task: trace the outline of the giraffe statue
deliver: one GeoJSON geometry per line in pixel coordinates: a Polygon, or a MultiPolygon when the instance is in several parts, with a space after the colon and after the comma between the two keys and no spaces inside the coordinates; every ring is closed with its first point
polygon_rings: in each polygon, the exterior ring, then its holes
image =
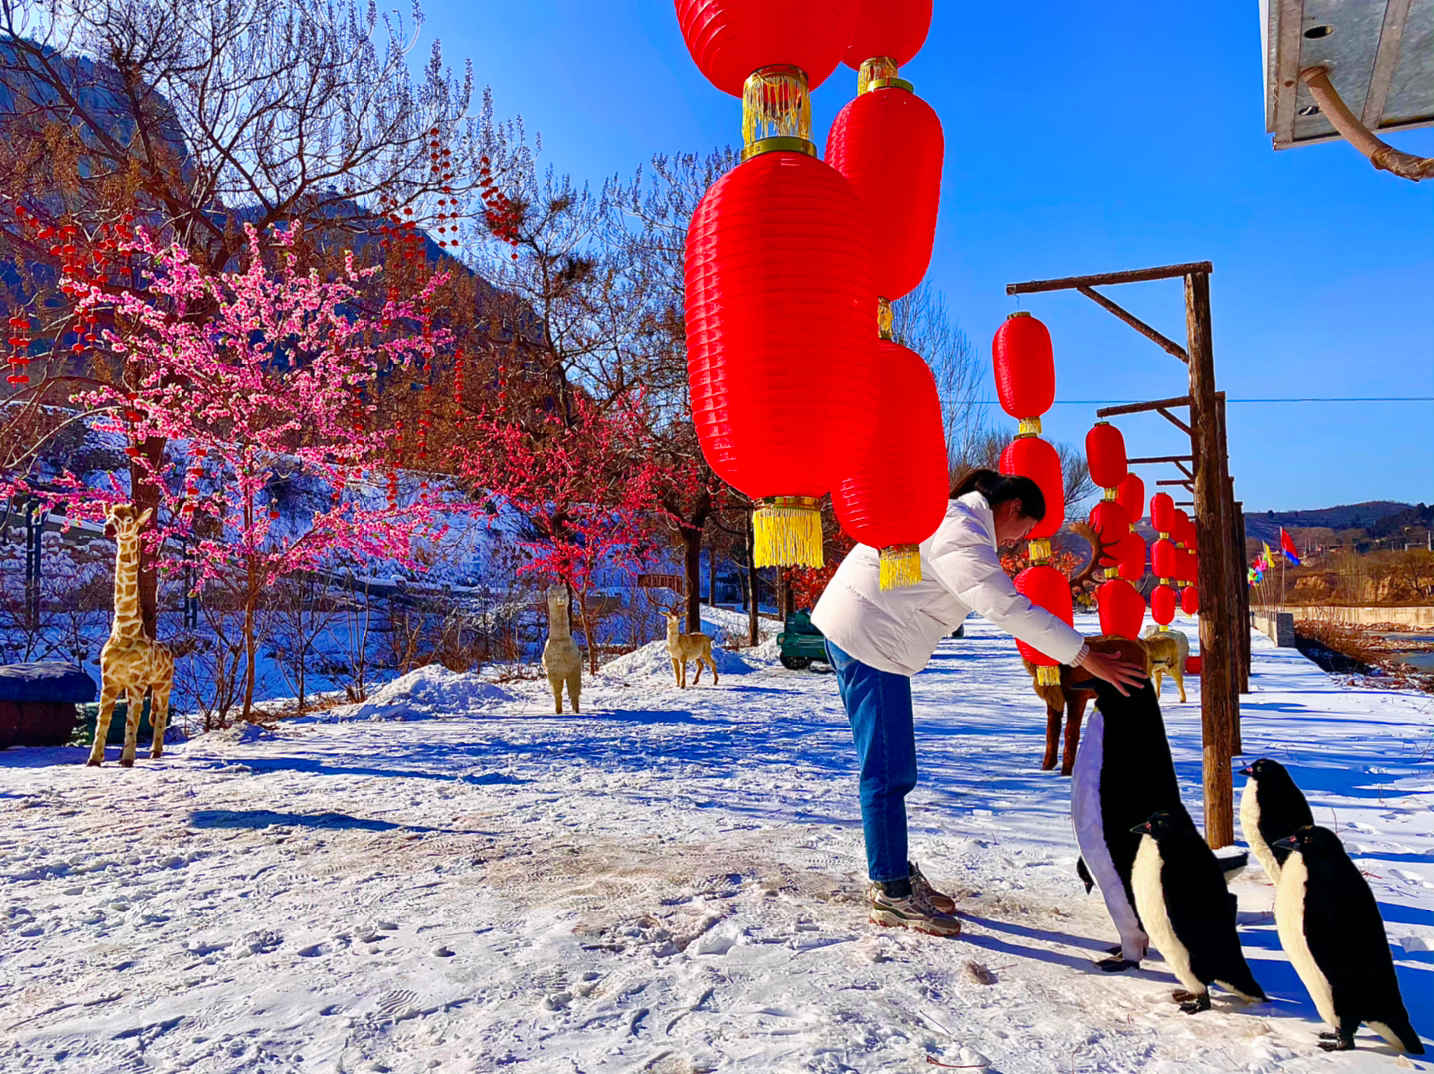
{"type": "Polygon", "coordinates": [[[137,735],[145,692],[152,689],[151,720],[153,731],[152,758],[161,756],[175,661],[170,650],[144,633],[138,597],[139,532],[151,517],[152,509],[147,509],[137,517],[131,504],[113,504],[107,511],[106,522],[114,528],[117,547],[114,596],[114,617],[110,635],[101,652],[102,691],[93,745],[87,764],[96,767],[103,763],[105,746],[116,700],[122,691],[127,695],[125,738],[120,764],[129,768],[134,762],[137,735]]]}
{"type": "Polygon", "coordinates": [[[570,633],[567,590],[562,586],[553,586],[547,592],[549,635],[542,654],[542,666],[546,674],[554,696],[556,714],[562,714],[562,686],[566,683],[573,712],[578,714],[581,683],[581,655],[570,633]]]}

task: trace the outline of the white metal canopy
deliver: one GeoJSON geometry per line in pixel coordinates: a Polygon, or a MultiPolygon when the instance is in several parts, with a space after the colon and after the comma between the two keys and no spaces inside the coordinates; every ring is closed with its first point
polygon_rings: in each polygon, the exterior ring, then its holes
{"type": "Polygon", "coordinates": [[[1434,0],[1260,0],[1262,40],[1264,48],[1266,129],[1273,134],[1276,149],[1340,138],[1300,77],[1300,71],[1323,66],[1335,90],[1365,127],[1376,133],[1434,124],[1434,0]]]}

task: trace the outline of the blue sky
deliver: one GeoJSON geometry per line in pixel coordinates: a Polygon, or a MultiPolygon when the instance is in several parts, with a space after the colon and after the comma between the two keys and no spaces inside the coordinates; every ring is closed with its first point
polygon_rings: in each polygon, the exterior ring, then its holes
{"type": "MultiPolygon", "coordinates": [[[[1350,146],[1334,143],[1274,153],[1264,127],[1259,7],[1255,0],[1198,5],[1125,2],[980,5],[937,0],[931,33],[921,54],[901,71],[942,117],[947,145],[941,209],[931,275],[963,328],[988,357],[990,336],[1015,303],[1003,290],[1009,282],[1209,259],[1217,381],[1231,399],[1295,396],[1434,396],[1434,181],[1416,185],[1375,170],[1350,146]]],[[[630,0],[481,3],[427,0],[424,39],[440,38],[449,62],[472,59],[478,82],[492,86],[498,116],[520,115],[543,138],[545,161],[595,184],[611,173],[628,174],[656,151],[699,150],[740,141],[740,104],[709,85],[686,53],[670,2],[630,0]]],[[[1230,404],[1229,436],[1236,493],[1249,510],[1308,508],[1373,499],[1434,501],[1434,403],[1230,404]]],[[[1033,295],[1021,301],[1051,329],[1057,356],[1057,399],[1144,399],[1180,395],[1188,387],[1183,365],[1077,294],[1033,295]]],[[[1170,281],[1109,288],[1111,297],[1178,341],[1185,339],[1181,284],[1170,281]]],[[[1188,444],[1176,428],[1154,415],[1120,419],[1131,455],[1181,454],[1188,444]]],[[[854,88],[854,74],[842,66],[812,96],[818,143],[854,88]]],[[[1079,444],[1094,417],[1094,405],[1058,405],[1045,421],[1048,437],[1079,444]]],[[[1434,156],[1434,130],[1391,136],[1405,151],[1434,156]]],[[[1176,474],[1167,467],[1141,470],[1147,481],[1176,474]]]]}

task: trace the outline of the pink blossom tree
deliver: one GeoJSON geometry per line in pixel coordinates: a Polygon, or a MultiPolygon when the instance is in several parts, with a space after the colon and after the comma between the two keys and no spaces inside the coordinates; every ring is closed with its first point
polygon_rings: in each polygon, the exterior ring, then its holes
{"type": "MultiPolygon", "coordinates": [[[[368,393],[380,376],[427,363],[448,335],[429,321],[429,297],[443,279],[435,275],[412,299],[389,298],[369,313],[364,279],[379,270],[355,268],[351,255],[333,279],[300,270],[296,229],[282,230],[264,248],[250,227],[247,260],[237,271],[210,273],[179,245],[161,248],[141,229],[132,248],[151,277],[142,295],[82,282],[81,312],[103,312],[103,346],[125,360],[126,383],[83,391],[74,398],[99,416],[97,427],[125,435],[128,455],[160,491],[159,521],[146,538],[167,573],[192,564],[198,589],[219,582],[230,588],[243,615],[245,653],[242,718],[251,717],[256,661],[255,614],[263,597],[287,574],[382,559],[417,569],[416,542],[439,537],[435,505],[424,491],[401,495],[383,491],[393,429],[376,428],[368,393]],[[280,510],[281,491],[301,484],[323,502],[286,514],[280,510]],[[138,448],[150,437],[162,437],[172,445],[156,465],[138,448]]],[[[97,497],[70,475],[61,475],[45,496],[69,502],[71,516],[92,513],[119,488],[97,497]]],[[[23,481],[11,481],[10,492],[27,491],[23,481]]]]}

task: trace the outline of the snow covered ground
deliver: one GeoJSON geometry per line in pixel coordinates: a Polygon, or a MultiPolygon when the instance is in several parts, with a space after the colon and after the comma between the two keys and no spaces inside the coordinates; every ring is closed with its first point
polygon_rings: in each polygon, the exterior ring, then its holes
{"type": "MultiPolygon", "coordinates": [[[[1105,976],[1091,965],[1114,935],[1098,896],[1086,896],[1075,876],[1066,779],[1038,770],[1045,720],[1010,641],[973,619],[964,640],[948,640],[914,683],[922,780],[910,800],[914,856],[960,900],[966,933],[953,942],[868,926],[861,897],[864,871],[851,742],[830,672],[782,669],[773,644],[721,657],[722,680],[678,691],[660,648],[640,650],[584,683],[584,715],[554,716],[545,682],[498,683],[422,668],[359,708],[266,731],[214,732],[172,748],[162,760],[87,770],[76,748],[0,752],[0,1071],[13,1072],[519,1071],[523,1072],[918,1071],[985,1064],[1000,1072],[1420,1070],[1366,1031],[1355,1054],[1319,1053],[1315,1012],[1277,943],[1269,888],[1255,867],[1235,882],[1247,956],[1273,1001],[1247,1009],[1218,994],[1213,1012],[1187,1018],[1168,999],[1174,980],[1158,960],[1133,975],[1105,976]]],[[[1377,892],[1415,1027],[1434,1034],[1434,698],[1350,688],[1257,636],[1252,694],[1244,700],[1245,747],[1288,764],[1323,823],[1336,827],[1377,892]]],[[[1183,790],[1200,817],[1198,678],[1185,705],[1162,698],[1183,790]]]]}

